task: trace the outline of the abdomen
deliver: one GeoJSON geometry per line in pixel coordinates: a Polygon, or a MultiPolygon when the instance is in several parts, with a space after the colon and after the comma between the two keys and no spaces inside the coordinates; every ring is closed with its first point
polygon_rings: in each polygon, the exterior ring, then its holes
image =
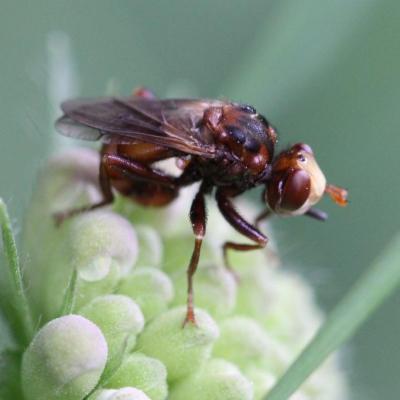
{"type": "MultiPolygon", "coordinates": [[[[126,174],[115,168],[109,168],[107,171],[112,187],[124,196],[129,198],[135,202],[145,206],[153,206],[157,207],[166,205],[173,201],[177,196],[179,192],[179,187],[173,188],[147,181],[141,178],[126,174]]],[[[172,150],[161,146],[142,142],[135,142],[131,144],[109,144],[103,145],[101,154],[108,154],[121,156],[151,167],[152,163],[172,157],[175,155],[172,150]]]]}

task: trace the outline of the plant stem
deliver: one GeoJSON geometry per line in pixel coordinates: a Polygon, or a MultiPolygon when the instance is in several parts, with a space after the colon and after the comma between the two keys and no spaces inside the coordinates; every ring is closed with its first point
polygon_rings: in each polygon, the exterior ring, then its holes
{"type": "Polygon", "coordinates": [[[31,311],[28,302],[22,278],[21,269],[18,256],[17,249],[11,226],[11,224],[6,205],[0,197],[0,223],[2,234],[5,256],[8,265],[11,282],[12,292],[15,298],[15,309],[17,310],[18,316],[22,325],[24,336],[26,343],[29,343],[34,333],[34,329],[31,311]]]}
{"type": "Polygon", "coordinates": [[[367,318],[396,288],[400,283],[400,234],[397,234],[382,254],[339,303],[330,314],[326,321],[309,344],[272,389],[264,400],[285,400],[289,398],[318,366],[335,350],[348,339],[367,318]]]}

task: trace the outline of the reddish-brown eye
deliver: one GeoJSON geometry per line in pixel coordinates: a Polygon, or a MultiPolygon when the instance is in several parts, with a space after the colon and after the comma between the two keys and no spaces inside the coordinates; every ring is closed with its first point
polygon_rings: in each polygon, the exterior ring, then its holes
{"type": "Polygon", "coordinates": [[[281,199],[281,208],[290,211],[296,210],[300,208],[305,202],[310,194],[311,184],[309,175],[306,171],[298,169],[289,174],[283,185],[283,191],[281,199]]]}
{"type": "Polygon", "coordinates": [[[284,173],[272,180],[268,186],[267,195],[268,193],[268,203],[273,210],[277,212],[292,212],[300,209],[307,200],[309,196],[311,187],[310,175],[305,170],[296,169],[284,173]]]}

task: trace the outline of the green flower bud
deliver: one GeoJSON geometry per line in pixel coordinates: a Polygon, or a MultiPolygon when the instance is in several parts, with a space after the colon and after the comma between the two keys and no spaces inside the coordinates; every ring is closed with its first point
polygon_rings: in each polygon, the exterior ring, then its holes
{"type": "Polygon", "coordinates": [[[333,354],[324,362],[323,366],[314,372],[301,387],[303,393],[311,399],[318,399],[329,400],[344,399],[348,398],[346,388],[346,384],[344,376],[340,371],[339,359],[333,354]]]}
{"type": "Polygon", "coordinates": [[[251,366],[244,370],[244,375],[253,383],[254,395],[254,400],[263,400],[268,392],[273,386],[276,382],[276,377],[269,372],[263,369],[256,367],[251,366]]]}
{"type": "MultiPolygon", "coordinates": [[[[264,266],[260,267],[256,266],[246,270],[242,269],[240,276],[240,285],[238,286],[237,293],[236,313],[254,318],[260,322],[262,322],[266,314],[279,295],[279,287],[274,280],[276,274],[278,278],[283,271],[276,272],[268,266],[264,266]]],[[[268,326],[272,329],[274,327],[268,326]]]]}
{"type": "Polygon", "coordinates": [[[76,294],[75,299],[74,310],[78,310],[93,299],[95,299],[97,296],[106,295],[115,291],[119,283],[121,278],[120,273],[120,268],[116,262],[112,262],[108,274],[103,278],[99,280],[95,281],[89,281],[85,280],[78,276],[76,294]]]}
{"type": "Polygon", "coordinates": [[[218,327],[212,318],[204,311],[200,309],[195,310],[197,326],[188,323],[184,328],[183,325],[186,311],[186,307],[179,307],[170,310],[157,317],[148,324],[138,339],[137,350],[149,356],[157,358],[163,362],[167,369],[168,373],[168,380],[173,381],[190,374],[201,367],[209,357],[212,349],[213,344],[219,335],[219,331],[218,327]]]}
{"type": "Polygon", "coordinates": [[[118,388],[126,386],[132,386],[141,390],[153,400],[162,400],[166,399],[168,394],[167,379],[167,372],[165,367],[162,362],[154,358],[148,357],[140,353],[133,353],[126,357],[121,365],[112,377],[107,381],[106,386],[110,388],[118,388]]]}
{"type": "Polygon", "coordinates": [[[257,266],[241,273],[241,280],[238,289],[236,312],[240,314],[250,316],[258,321],[270,334],[288,343],[292,349],[300,349],[308,342],[322,321],[322,317],[314,302],[314,298],[310,289],[298,275],[279,269],[257,266]]]}
{"type": "Polygon", "coordinates": [[[154,207],[144,207],[131,201],[127,200],[121,196],[117,196],[113,204],[113,210],[122,216],[136,225],[142,225],[157,226],[157,224],[163,225],[167,223],[164,215],[158,215],[158,213],[154,213],[154,207]]]}
{"type": "MultiPolygon", "coordinates": [[[[70,261],[65,243],[67,239],[64,233],[64,226],[57,230],[53,218],[53,213],[94,203],[101,200],[101,195],[98,184],[98,176],[99,154],[94,150],[83,148],[67,150],[60,154],[52,157],[45,168],[41,172],[25,220],[23,234],[23,254],[29,254],[29,267],[24,271],[32,307],[37,315],[46,320],[50,317],[46,309],[49,303],[55,305],[52,309],[52,316],[56,315],[53,308],[59,309],[61,302],[57,295],[56,299],[47,296],[48,288],[54,286],[52,281],[49,285],[45,277],[50,276],[59,265],[63,274],[59,273],[58,279],[54,279],[55,282],[66,283],[71,273],[70,269],[66,267],[70,261]]],[[[59,295],[62,291],[58,285],[56,291],[59,295]]]]}
{"type": "Polygon", "coordinates": [[[169,399],[172,400],[184,400],[188,399],[193,400],[253,400],[253,388],[251,382],[243,376],[236,366],[224,360],[218,359],[213,359],[208,361],[204,367],[199,371],[174,385],[173,385],[169,399]]]}
{"type": "Polygon", "coordinates": [[[138,256],[138,244],[136,234],[131,224],[119,215],[105,209],[84,213],[67,220],[59,227],[55,227],[54,213],[77,208],[100,201],[102,197],[98,184],[98,170],[99,156],[97,152],[87,149],[73,149],[51,159],[47,168],[42,171],[26,221],[24,232],[24,252],[30,256],[29,267],[26,271],[30,298],[37,315],[46,320],[58,315],[62,304],[66,286],[74,268],[78,271],[77,308],[90,300],[96,294],[110,293],[116,286],[116,272],[123,275],[131,270],[138,256]]]}
{"type": "Polygon", "coordinates": [[[108,293],[114,290],[121,276],[127,274],[132,268],[137,257],[138,249],[136,235],[130,223],[119,215],[106,210],[97,210],[76,216],[61,226],[60,231],[54,233],[52,240],[57,242],[61,241],[56,252],[50,255],[52,270],[47,272],[42,285],[46,284],[42,296],[44,300],[45,316],[52,317],[59,314],[64,298],[66,287],[71,274],[74,269],[78,272],[77,277],[76,304],[74,310],[86,303],[97,295],[108,293]]]}
{"type": "Polygon", "coordinates": [[[142,391],[138,389],[130,387],[125,387],[120,389],[105,389],[99,390],[95,392],[90,396],[89,396],[88,400],[152,400],[142,391]]]}
{"type": "Polygon", "coordinates": [[[25,352],[22,363],[22,387],[26,400],[42,400],[52,399],[69,400],[81,399],[95,387],[105,367],[107,356],[107,343],[100,329],[90,321],[78,315],[68,315],[51,321],[41,328],[25,352]]]}
{"type": "MultiPolygon", "coordinates": [[[[78,206],[83,206],[89,203],[100,201],[102,197],[98,182],[98,169],[100,158],[98,151],[87,148],[77,148],[69,149],[50,158],[46,167],[42,170],[37,183],[37,190],[35,190],[28,216],[35,219],[40,215],[45,218],[45,222],[50,222],[51,216],[54,212],[63,211],[72,207],[78,206]]],[[[46,228],[43,224],[36,227],[40,230],[46,228]]]]}
{"type": "Polygon", "coordinates": [[[188,265],[188,260],[190,260],[191,255],[193,251],[193,247],[194,241],[193,236],[189,233],[177,235],[172,235],[168,237],[164,238],[164,248],[163,269],[172,277],[183,274],[188,265]],[[179,248],[179,252],[175,250],[179,248]]]}
{"type": "Polygon", "coordinates": [[[323,321],[323,317],[316,305],[314,295],[311,289],[298,274],[288,272],[281,272],[279,275],[275,273],[272,277],[276,286],[275,292],[279,291],[279,295],[275,295],[261,320],[264,327],[270,332],[274,332],[275,336],[290,344],[293,349],[298,352],[307,344],[323,321]]]}
{"type": "MultiPolygon", "coordinates": [[[[225,268],[210,265],[199,267],[196,273],[195,288],[195,301],[197,306],[206,310],[210,313],[213,318],[219,319],[228,315],[233,311],[236,301],[236,294],[237,284],[232,273],[225,268]]],[[[185,303],[187,295],[187,290],[186,286],[187,278],[185,273],[174,274],[174,281],[176,289],[176,295],[172,305],[179,305],[185,303]]]]}
{"type": "Polygon", "coordinates": [[[101,330],[107,342],[108,348],[108,359],[106,369],[104,373],[105,375],[109,372],[114,370],[119,364],[124,354],[134,346],[137,333],[142,331],[144,324],[144,317],[139,307],[133,300],[126,296],[120,295],[109,295],[96,298],[79,310],[79,314],[95,323],[101,330]]]}
{"type": "Polygon", "coordinates": [[[74,268],[78,271],[81,278],[87,281],[97,281],[102,279],[109,273],[110,267],[113,261],[120,267],[122,275],[126,275],[132,268],[136,260],[138,253],[137,237],[130,223],[117,214],[102,210],[96,211],[88,212],[74,218],[71,222],[70,238],[71,242],[71,251],[74,256],[72,262],[74,268]]]}
{"type": "Polygon", "coordinates": [[[291,353],[282,344],[270,337],[256,321],[247,317],[237,316],[224,320],[220,324],[220,336],[215,344],[213,353],[216,357],[220,357],[232,362],[244,370],[248,367],[255,366],[266,368],[267,370],[280,373],[284,369],[291,357],[291,353]]]}
{"type": "Polygon", "coordinates": [[[161,264],[163,256],[163,244],[161,238],[159,234],[156,230],[151,227],[147,225],[135,225],[135,229],[138,237],[139,251],[139,255],[136,264],[137,267],[149,267],[147,266],[159,267],[161,264]]]}
{"type": "MultiPolygon", "coordinates": [[[[187,212],[196,190],[194,186],[183,189],[179,197],[169,206],[157,209],[141,207],[118,194],[111,212],[111,207],[83,213],[65,221],[60,228],[55,227],[51,214],[98,202],[101,198],[98,182],[98,153],[79,149],[54,158],[42,174],[27,220],[24,237],[25,252],[31,258],[25,269],[30,304],[35,312],[34,319],[44,321],[75,310],[84,316],[71,315],[51,321],[40,330],[25,353],[22,365],[22,386],[27,399],[81,399],[91,393],[88,400],[125,399],[205,399],[262,399],[315,331],[322,318],[315,304],[311,290],[297,275],[276,267],[279,259],[269,243],[267,249],[253,252],[229,251],[228,258],[241,279],[238,284],[224,267],[221,246],[224,241],[243,242],[243,237],[224,220],[212,199],[208,202],[208,229],[202,248],[199,266],[194,277],[194,297],[197,326],[190,324],[183,326],[186,311],[187,281],[186,270],[193,251],[194,239],[187,212]]],[[[345,399],[345,384],[335,359],[323,365],[289,400],[345,399]]],[[[256,210],[241,202],[240,211],[251,222],[256,210]]],[[[19,372],[10,363],[11,376],[19,372]]]]}
{"type": "Polygon", "coordinates": [[[171,281],[167,275],[158,269],[149,267],[147,268],[138,268],[127,276],[122,279],[117,291],[118,293],[126,295],[132,298],[140,307],[145,317],[146,321],[148,321],[166,310],[174,295],[174,289],[171,281]]]}

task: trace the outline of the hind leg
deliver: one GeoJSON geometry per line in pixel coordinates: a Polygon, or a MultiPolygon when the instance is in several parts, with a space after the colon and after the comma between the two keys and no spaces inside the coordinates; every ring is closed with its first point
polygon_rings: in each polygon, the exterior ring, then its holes
{"type": "Polygon", "coordinates": [[[113,202],[114,198],[112,191],[110,180],[106,170],[106,166],[102,157],[99,170],[99,179],[100,187],[103,197],[101,201],[97,203],[85,206],[56,213],[53,215],[55,222],[57,226],[61,225],[65,220],[81,213],[87,212],[110,204],[113,202]]]}
{"type": "Polygon", "coordinates": [[[105,153],[102,157],[100,165],[100,186],[103,194],[103,198],[100,202],[82,207],[54,214],[55,221],[59,226],[64,220],[79,214],[99,208],[112,203],[114,199],[111,186],[110,175],[114,172],[118,173],[129,184],[133,183],[137,181],[156,185],[162,187],[168,188],[172,191],[177,192],[179,187],[174,177],[166,175],[151,167],[134,161],[128,158],[112,154],[105,153]]]}

